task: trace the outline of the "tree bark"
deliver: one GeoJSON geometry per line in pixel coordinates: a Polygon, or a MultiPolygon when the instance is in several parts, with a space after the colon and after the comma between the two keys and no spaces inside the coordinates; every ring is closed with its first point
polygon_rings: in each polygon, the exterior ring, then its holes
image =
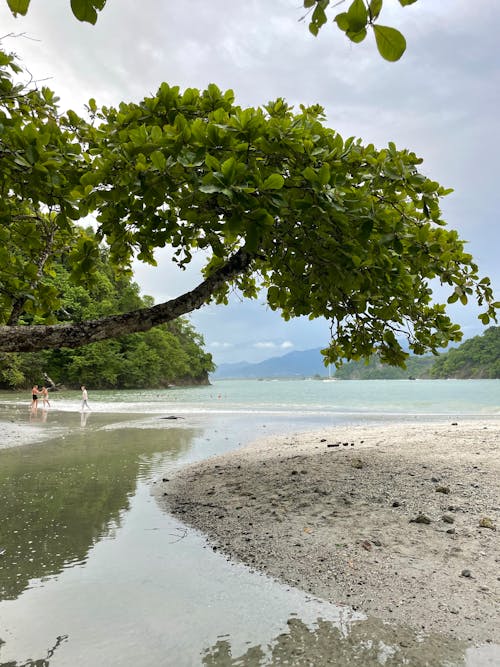
{"type": "Polygon", "coordinates": [[[95,342],[131,333],[146,331],[155,326],[168,322],[199,308],[209,301],[214,292],[226,282],[244,273],[249,269],[254,256],[241,247],[227,262],[192,290],[168,302],[126,313],[78,323],[51,325],[13,326],[0,326],[0,352],[29,352],[62,347],[75,348],[95,342]]]}

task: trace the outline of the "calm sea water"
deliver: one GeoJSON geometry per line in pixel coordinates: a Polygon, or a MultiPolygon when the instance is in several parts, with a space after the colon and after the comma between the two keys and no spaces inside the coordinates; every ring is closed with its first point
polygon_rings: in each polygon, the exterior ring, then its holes
{"type": "MultiPolygon", "coordinates": [[[[304,414],[321,417],[361,419],[367,416],[400,417],[443,415],[500,415],[500,380],[409,380],[337,381],[305,379],[301,380],[216,380],[209,386],[152,390],[90,391],[89,402],[94,411],[116,413],[164,414],[169,411],[178,415],[197,414],[238,414],[293,415],[304,414]]],[[[52,407],[62,411],[74,411],[80,407],[80,392],[65,392],[51,395],[52,407]]],[[[20,406],[30,401],[30,396],[4,395],[0,394],[0,400],[20,406]]]]}
{"type": "MultiPolygon", "coordinates": [[[[138,666],[336,664],[383,665],[389,653],[405,650],[390,644],[386,628],[347,609],[320,601],[230,562],[208,547],[203,537],[160,510],[151,492],[157,480],[189,462],[231,450],[254,439],[273,433],[352,423],[496,417],[500,417],[500,381],[398,381],[334,382],[306,380],[302,381],[218,381],[211,386],[153,391],[88,392],[91,412],[80,413],[80,392],[52,394],[50,410],[29,412],[30,395],[0,393],[0,422],[2,445],[29,444],[0,451],[0,667],[138,666]],[[343,656],[332,662],[331,655],[343,656]]],[[[462,645],[424,637],[421,641],[421,656],[431,655],[433,665],[494,665],[498,655],[464,650],[462,645]]]]}

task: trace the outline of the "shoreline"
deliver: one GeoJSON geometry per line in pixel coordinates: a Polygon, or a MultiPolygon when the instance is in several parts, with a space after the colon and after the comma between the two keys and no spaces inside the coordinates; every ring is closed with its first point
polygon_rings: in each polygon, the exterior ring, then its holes
{"type": "Polygon", "coordinates": [[[206,535],[212,548],[282,581],[335,604],[344,605],[385,621],[410,625],[422,632],[437,632],[474,644],[499,643],[500,616],[499,612],[500,514],[500,419],[458,420],[445,419],[431,423],[405,423],[382,426],[339,426],[315,431],[267,438],[230,453],[190,465],[156,487],[155,493],[162,507],[206,535]]]}

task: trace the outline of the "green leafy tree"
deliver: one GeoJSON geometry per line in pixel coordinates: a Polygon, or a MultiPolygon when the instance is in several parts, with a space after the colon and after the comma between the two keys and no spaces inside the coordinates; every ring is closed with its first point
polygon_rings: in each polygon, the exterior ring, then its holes
{"type": "MultiPolygon", "coordinates": [[[[308,28],[315,37],[331,16],[339,29],[354,43],[358,43],[364,40],[367,35],[368,30],[372,29],[378,51],[382,57],[389,61],[396,61],[402,56],[406,48],[406,41],[401,32],[392,27],[379,24],[378,20],[383,7],[383,0],[352,0],[345,11],[337,12],[338,5],[345,5],[345,0],[338,2],[330,2],[330,0],[303,0],[303,5],[307,12],[303,18],[309,18],[308,28]],[[334,10],[330,15],[330,8],[334,10]]],[[[98,14],[105,6],[107,0],[70,0],[71,10],[77,19],[93,24],[97,22],[98,14]]],[[[28,12],[30,0],[5,0],[14,15],[24,15],[28,12]]],[[[398,0],[402,7],[414,4],[418,0],[398,0]]]]}
{"type": "MultiPolygon", "coordinates": [[[[26,351],[79,346],[139,331],[173,320],[213,300],[226,303],[230,289],[237,288],[250,298],[265,290],[269,308],[280,311],[285,319],[306,315],[331,321],[332,340],[324,352],[327,362],[367,357],[378,351],[382,361],[401,365],[408,356],[397,339],[404,334],[413,353],[434,352],[463,335],[446,313],[444,304],[433,303],[430,281],[437,280],[450,287],[449,301],[476,299],[485,309],[480,318],[487,325],[497,308],[488,278],[480,278],[476,264],[455,231],[446,229],[440,213],[440,200],[448,191],[418,171],[422,160],[409,150],[399,150],[392,142],[382,151],[353,138],[345,139],[325,125],[321,106],[302,107],[297,113],[280,98],[260,108],[241,108],[235,104],[232,91],[221,92],[213,83],[204,91],[174,88],[163,82],[156,95],[135,103],[99,109],[93,99],[89,101],[90,123],[70,111],[59,116],[51,97],[52,159],[47,159],[43,149],[33,156],[33,164],[19,165],[6,173],[4,226],[27,204],[43,213],[49,205],[58,229],[72,237],[67,254],[73,283],[85,284],[92,280],[99,262],[98,240],[107,240],[110,264],[125,272],[134,258],[154,264],[154,250],[168,245],[174,249],[174,260],[182,270],[190,263],[194,249],[202,249],[209,256],[203,280],[195,289],[168,302],[94,319],[53,325],[44,309],[31,300],[27,287],[24,303],[37,324],[19,327],[10,323],[11,304],[1,312],[0,351],[26,351]],[[96,215],[97,235],[94,240],[72,221],[96,215]]],[[[7,166],[25,153],[15,145],[32,123],[43,133],[47,117],[10,100],[3,116],[9,132],[0,137],[7,166]]],[[[0,80],[11,86],[13,60],[5,61],[0,80]]],[[[43,107],[43,96],[34,90],[35,104],[43,107]]],[[[2,281],[9,255],[0,270],[2,281]]],[[[12,243],[8,255],[18,251],[12,243]]]]}
{"type": "Polygon", "coordinates": [[[52,274],[54,265],[64,253],[74,254],[76,270],[82,275],[93,268],[98,247],[73,220],[80,218],[71,193],[80,177],[80,167],[85,161],[80,142],[74,130],[58,116],[57,97],[47,88],[38,89],[14,81],[12,77],[23,73],[12,57],[0,51],[0,267],[0,322],[15,326],[20,320],[32,322],[39,316],[50,322],[52,312],[58,307],[57,294],[47,281],[52,274]]]}

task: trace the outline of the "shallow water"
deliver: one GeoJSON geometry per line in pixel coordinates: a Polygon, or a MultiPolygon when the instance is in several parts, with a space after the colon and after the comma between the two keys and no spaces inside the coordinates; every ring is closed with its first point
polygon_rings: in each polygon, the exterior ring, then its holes
{"type": "MultiPolygon", "coordinates": [[[[89,404],[98,412],[154,414],[199,415],[237,414],[246,415],[289,415],[293,420],[298,414],[334,419],[357,421],[366,417],[375,418],[379,416],[402,418],[416,416],[473,416],[500,415],[500,380],[420,380],[324,381],[311,379],[299,380],[217,380],[211,386],[185,387],[163,390],[90,391],[89,404]]],[[[52,406],[59,411],[74,411],[80,408],[80,392],[67,391],[51,395],[52,406]]],[[[10,404],[14,403],[20,408],[29,405],[31,395],[8,395],[0,393],[0,408],[3,395],[10,404]]],[[[38,410],[38,422],[43,417],[38,410]]]]}
{"type": "MultiPolygon", "coordinates": [[[[279,584],[240,565],[231,564],[207,546],[203,537],[160,510],[151,492],[152,485],[180,465],[232,449],[251,440],[274,433],[316,428],[349,422],[389,420],[403,385],[392,388],[396,395],[386,403],[387,411],[367,410],[353,419],[352,410],[328,410],[328,398],[318,399],[317,393],[334,391],[325,386],[299,392],[297,383],[277,384],[270,395],[255,382],[245,386],[219,382],[216,387],[174,390],[152,398],[151,393],[91,392],[92,413],[79,414],[77,392],[54,397],[48,414],[31,415],[22,396],[0,395],[0,413],[9,439],[15,439],[9,424],[32,444],[0,450],[0,548],[5,550],[0,559],[0,666],[175,665],[307,665],[496,664],[490,647],[466,652],[464,644],[419,635],[407,628],[392,628],[344,608],[316,600],[299,591],[279,584]]],[[[475,405],[473,412],[484,414],[484,406],[475,405]]],[[[433,406],[426,418],[436,413],[433,406]]]]}

